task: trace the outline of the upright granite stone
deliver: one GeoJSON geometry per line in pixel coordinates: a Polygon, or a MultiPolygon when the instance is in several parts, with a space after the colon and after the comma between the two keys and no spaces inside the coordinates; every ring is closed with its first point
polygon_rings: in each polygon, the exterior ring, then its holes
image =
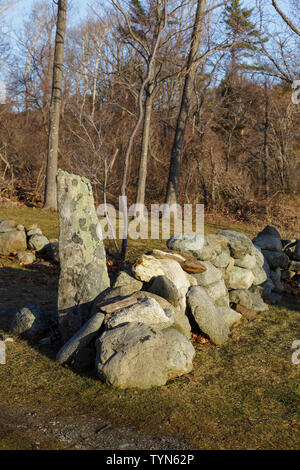
{"type": "Polygon", "coordinates": [[[59,327],[62,339],[64,342],[74,335],[89,318],[91,314],[90,309],[91,303],[101,291],[105,290],[110,284],[106,264],[106,258],[101,227],[96,214],[91,184],[88,179],[59,170],[57,174],[57,190],[59,226],[59,245],[60,273],[58,295],[58,307],[59,327]]]}

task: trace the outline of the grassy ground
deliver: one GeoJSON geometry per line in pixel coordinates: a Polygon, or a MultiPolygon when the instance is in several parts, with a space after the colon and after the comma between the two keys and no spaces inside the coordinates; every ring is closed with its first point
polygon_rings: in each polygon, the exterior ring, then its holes
{"type": "MultiPolygon", "coordinates": [[[[300,437],[300,365],[293,364],[291,346],[294,340],[300,340],[300,305],[288,298],[284,307],[270,307],[269,311],[259,315],[253,322],[245,321],[233,330],[229,342],[225,345],[218,347],[206,344],[195,344],[196,352],[193,373],[170,382],[164,387],[143,391],[139,390],[115,390],[101,383],[94,373],[78,375],[54,362],[55,348],[48,346],[40,346],[18,339],[12,343],[7,343],[7,365],[0,365],[0,449],[35,448],[35,436],[27,430],[25,434],[15,428],[11,432],[1,431],[1,422],[5,422],[7,415],[17,418],[24,415],[24,410],[36,411],[46,419],[56,416],[73,416],[75,421],[80,413],[85,413],[88,419],[100,417],[120,426],[127,426],[148,434],[180,437],[188,449],[299,449],[300,437]]],[[[44,303],[48,307],[55,304],[57,271],[21,268],[11,259],[0,271],[0,284],[1,306],[20,306],[26,303],[44,303]]],[[[36,222],[48,237],[57,237],[57,223],[55,215],[32,209],[0,209],[0,218],[12,218],[26,226],[36,222]]],[[[129,254],[131,258],[155,246],[164,248],[165,244],[157,241],[149,247],[149,241],[130,241],[129,254]]],[[[61,443],[53,437],[39,442],[39,448],[62,448],[61,443]]],[[[0,319],[0,332],[8,330],[10,318],[2,315],[0,319]]],[[[235,228],[253,236],[253,227],[230,224],[230,228],[235,228]]],[[[211,223],[206,225],[206,232],[216,232],[221,226],[211,223]]]]}

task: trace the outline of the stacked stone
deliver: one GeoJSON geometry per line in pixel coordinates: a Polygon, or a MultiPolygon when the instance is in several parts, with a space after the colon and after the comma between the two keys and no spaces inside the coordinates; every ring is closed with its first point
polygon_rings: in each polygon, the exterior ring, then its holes
{"type": "Polygon", "coordinates": [[[13,253],[17,253],[18,259],[22,265],[32,264],[36,259],[36,255],[40,255],[47,258],[49,261],[57,263],[59,262],[58,251],[58,240],[50,240],[45,236],[43,234],[41,229],[35,224],[34,224],[27,228],[22,225],[16,225],[15,221],[11,220],[0,220],[0,254],[9,255],[13,253]]]}
{"type": "MultiPolygon", "coordinates": [[[[167,242],[168,249],[179,250],[191,254],[201,261],[206,268],[206,272],[200,274],[194,275],[198,285],[202,287],[212,300],[217,308],[222,308],[229,316],[229,310],[224,310],[224,308],[229,309],[230,305],[235,306],[241,306],[258,313],[267,310],[267,306],[262,299],[262,289],[260,286],[268,279],[264,267],[264,257],[260,250],[256,248],[249,238],[243,234],[232,230],[222,230],[215,234],[205,235],[203,240],[199,235],[186,236],[182,235],[173,237],[167,242]]],[[[241,308],[242,313],[245,313],[245,309],[241,308]]]]}
{"type": "Polygon", "coordinates": [[[300,276],[296,273],[300,272],[300,239],[286,240],[281,239],[280,234],[276,228],[267,225],[253,240],[254,245],[260,250],[264,257],[264,263],[263,267],[266,273],[267,277],[266,281],[262,285],[264,298],[274,303],[277,303],[281,301],[281,295],[284,289],[281,281],[288,279],[295,278],[298,282],[300,288],[300,276]]]}

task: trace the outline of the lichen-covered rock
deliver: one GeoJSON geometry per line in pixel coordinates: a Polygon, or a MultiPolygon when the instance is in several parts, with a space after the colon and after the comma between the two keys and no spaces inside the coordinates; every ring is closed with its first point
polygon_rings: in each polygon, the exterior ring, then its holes
{"type": "Polygon", "coordinates": [[[47,317],[42,313],[40,305],[29,305],[24,307],[17,311],[13,319],[10,329],[13,335],[21,335],[25,337],[30,340],[34,340],[43,334],[47,327],[47,317]]]}
{"type": "Polygon", "coordinates": [[[14,230],[9,230],[0,233],[0,254],[8,255],[15,252],[22,251],[26,250],[27,246],[26,235],[24,231],[14,230]]]}
{"type": "Polygon", "coordinates": [[[187,301],[193,316],[200,329],[216,344],[219,345],[225,343],[228,338],[229,329],[223,318],[219,313],[218,309],[203,287],[199,286],[191,286],[187,295],[187,301]]]}
{"type": "Polygon", "coordinates": [[[100,379],[108,384],[122,389],[131,388],[137,388],[146,389],[156,386],[161,386],[165,384],[169,377],[170,364],[169,363],[169,345],[166,338],[162,332],[144,323],[127,323],[127,324],[105,331],[96,342],[97,355],[96,358],[96,369],[100,379]]]}
{"type": "Polygon", "coordinates": [[[98,334],[105,317],[103,313],[98,312],[86,322],[76,334],[69,339],[60,349],[57,354],[56,359],[61,364],[69,362],[72,358],[76,352],[83,348],[87,347],[91,342],[98,334]]]}
{"type": "Polygon", "coordinates": [[[171,310],[165,311],[155,299],[146,297],[140,300],[135,304],[129,307],[124,308],[111,315],[104,321],[107,328],[113,328],[119,325],[130,322],[143,323],[147,324],[157,329],[163,329],[171,327],[174,322],[174,317],[171,310]]]}
{"type": "Polygon", "coordinates": [[[248,289],[252,286],[254,278],[252,271],[242,268],[235,266],[234,267],[230,272],[226,274],[225,279],[225,283],[228,289],[248,289]]]}
{"type": "Polygon", "coordinates": [[[83,324],[89,318],[91,303],[99,293],[109,287],[110,283],[107,271],[105,252],[102,235],[102,230],[95,209],[91,183],[85,178],[59,170],[57,178],[59,232],[59,245],[60,273],[58,295],[59,326],[61,335],[64,341],[70,338],[83,324]]]}

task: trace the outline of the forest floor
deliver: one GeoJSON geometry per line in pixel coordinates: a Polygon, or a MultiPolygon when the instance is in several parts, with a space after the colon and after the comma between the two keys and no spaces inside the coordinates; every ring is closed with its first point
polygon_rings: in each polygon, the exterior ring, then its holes
{"type": "MultiPolygon", "coordinates": [[[[163,387],[146,390],[116,390],[102,383],[94,371],[84,374],[75,374],[70,368],[62,367],[54,361],[58,344],[42,345],[17,338],[6,344],[7,364],[0,366],[0,450],[9,449],[233,449],[300,449],[300,366],[292,362],[292,343],[300,338],[300,298],[286,296],[283,306],[270,306],[269,311],[259,314],[253,322],[244,321],[233,330],[227,345],[215,346],[208,342],[194,344],[196,351],[193,372],[169,382],[163,387]]],[[[16,307],[37,303],[48,310],[56,307],[58,268],[54,265],[35,264],[31,266],[20,266],[13,257],[1,257],[0,262],[0,335],[8,332],[12,315],[16,307]]],[[[58,236],[57,215],[32,208],[0,209],[0,219],[11,219],[26,226],[36,222],[48,239],[58,236]]],[[[235,229],[253,237],[257,232],[256,226],[230,222],[208,222],[205,227],[206,233],[213,233],[222,228],[235,229]]],[[[165,248],[165,241],[129,240],[128,254],[131,261],[138,255],[153,248],[165,248]]]]}

